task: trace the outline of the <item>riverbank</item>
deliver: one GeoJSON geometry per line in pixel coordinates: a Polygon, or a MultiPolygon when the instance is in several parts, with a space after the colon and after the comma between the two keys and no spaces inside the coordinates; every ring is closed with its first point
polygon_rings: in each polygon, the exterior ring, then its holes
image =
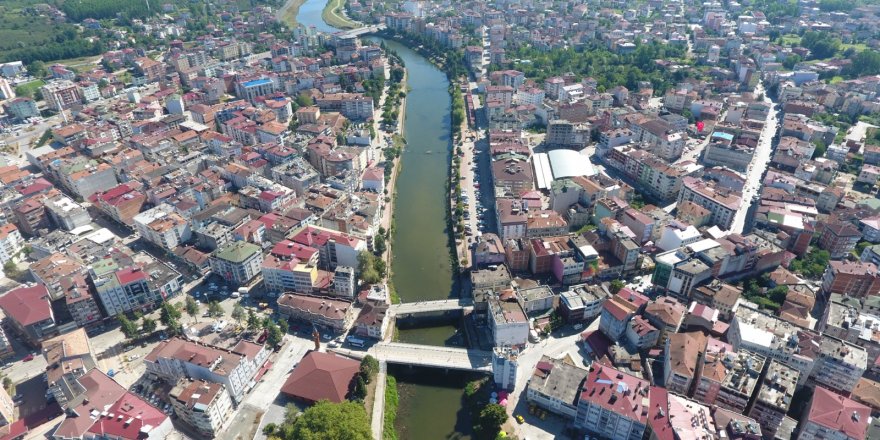
{"type": "Polygon", "coordinates": [[[322,11],[322,19],[329,25],[341,29],[354,29],[358,27],[358,23],[348,18],[344,10],[345,2],[348,0],[329,0],[322,11]]]}
{"type": "Polygon", "coordinates": [[[306,0],[287,0],[283,6],[278,11],[276,15],[276,21],[279,21],[294,29],[297,25],[297,17],[299,13],[300,7],[304,4],[306,0]]]}

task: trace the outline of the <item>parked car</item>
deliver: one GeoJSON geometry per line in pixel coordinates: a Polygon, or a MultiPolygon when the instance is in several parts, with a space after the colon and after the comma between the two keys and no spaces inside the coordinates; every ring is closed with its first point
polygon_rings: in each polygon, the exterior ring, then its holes
{"type": "Polygon", "coordinates": [[[32,354],[27,354],[23,359],[24,362],[28,362],[33,360],[34,359],[34,355],[32,354]]]}

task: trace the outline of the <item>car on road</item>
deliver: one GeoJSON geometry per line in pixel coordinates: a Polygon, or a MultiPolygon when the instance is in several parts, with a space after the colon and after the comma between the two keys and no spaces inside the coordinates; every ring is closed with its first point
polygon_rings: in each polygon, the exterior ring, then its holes
{"type": "Polygon", "coordinates": [[[21,401],[24,399],[24,395],[19,393],[19,394],[14,395],[12,399],[14,401],[21,401]]]}
{"type": "Polygon", "coordinates": [[[24,362],[28,362],[33,360],[34,359],[34,355],[32,354],[27,354],[23,359],[24,362]]]}

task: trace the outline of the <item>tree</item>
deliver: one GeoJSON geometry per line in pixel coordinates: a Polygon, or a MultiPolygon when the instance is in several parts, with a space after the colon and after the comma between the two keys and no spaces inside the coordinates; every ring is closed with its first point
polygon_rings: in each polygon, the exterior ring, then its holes
{"type": "Polygon", "coordinates": [[[504,407],[497,404],[488,404],[480,413],[477,422],[476,431],[482,434],[483,437],[489,437],[493,438],[500,431],[500,427],[507,421],[508,416],[504,407]]]}
{"type": "Polygon", "coordinates": [[[44,78],[47,74],[47,70],[45,64],[41,61],[37,60],[30,63],[27,67],[28,74],[36,78],[44,78]]]}
{"type": "Polygon", "coordinates": [[[381,278],[375,267],[375,262],[376,257],[367,251],[361,251],[358,255],[359,271],[361,280],[367,284],[374,284],[380,282],[381,278]]]}
{"type": "Polygon", "coordinates": [[[268,332],[267,339],[267,343],[272,347],[277,347],[282,342],[284,335],[281,331],[278,325],[270,321],[268,327],[266,328],[268,332]]]}
{"type": "Polygon", "coordinates": [[[625,283],[621,280],[617,279],[610,281],[610,285],[609,289],[610,293],[614,294],[618,293],[621,289],[625,287],[625,283]]]}
{"type": "Polygon", "coordinates": [[[326,401],[321,401],[305,411],[300,417],[296,418],[289,436],[285,436],[285,440],[314,440],[333,439],[356,440],[368,440],[372,439],[370,423],[363,404],[349,401],[338,403],[333,403],[326,401]]]}
{"type": "Polygon", "coordinates": [[[5,275],[7,277],[14,280],[19,281],[23,279],[23,273],[18,267],[16,263],[11,260],[7,260],[3,267],[3,272],[5,275]]]}
{"type": "Polygon", "coordinates": [[[196,322],[198,322],[199,307],[197,302],[191,295],[187,295],[185,299],[185,304],[184,308],[186,312],[191,318],[195,318],[196,322]]]}
{"type": "Polygon", "coordinates": [[[379,256],[383,255],[386,249],[386,241],[384,236],[380,234],[376,234],[374,238],[374,249],[375,253],[379,256]]]}
{"type": "Polygon", "coordinates": [[[821,157],[824,157],[825,152],[827,151],[827,147],[824,142],[820,140],[815,140],[817,141],[814,141],[815,148],[812,157],[813,159],[821,157]]]}
{"type": "Polygon", "coordinates": [[[249,310],[247,317],[247,328],[251,331],[255,331],[260,328],[261,322],[253,310],[249,310]]]}
{"type": "Polygon", "coordinates": [[[354,384],[354,388],[352,391],[352,399],[361,401],[366,397],[367,391],[367,383],[362,375],[357,375],[354,384]]]}
{"type": "Polygon", "coordinates": [[[289,328],[289,324],[287,319],[283,319],[278,322],[278,324],[279,328],[282,334],[284,334],[284,335],[288,334],[289,328]]]}
{"type": "Polygon", "coordinates": [[[181,316],[181,312],[174,307],[171,303],[165,302],[162,306],[160,312],[160,320],[172,333],[176,333],[179,329],[180,325],[179,320],[181,316]]]}
{"type": "Polygon", "coordinates": [[[231,317],[236,320],[236,322],[240,325],[242,320],[246,318],[246,313],[244,307],[239,303],[235,303],[231,313],[231,317]]]}
{"type": "Polygon", "coordinates": [[[214,317],[218,317],[223,316],[224,312],[219,302],[215,300],[210,302],[208,306],[208,312],[209,316],[214,317]]]}
{"type": "Polygon", "coordinates": [[[152,333],[156,330],[157,326],[157,322],[153,319],[147,317],[143,317],[142,322],[142,328],[143,334],[148,335],[152,333]]]}
{"type": "Polygon", "coordinates": [[[126,338],[134,338],[138,333],[138,329],[136,323],[128,319],[128,317],[121,313],[117,316],[117,320],[120,324],[120,329],[126,338]]]}
{"type": "Polygon", "coordinates": [[[376,376],[378,372],[379,368],[379,364],[378,360],[370,355],[366,355],[362,360],[360,366],[360,375],[363,376],[366,383],[370,383],[376,376]]]}
{"type": "Polygon", "coordinates": [[[307,93],[303,92],[297,97],[296,102],[297,106],[302,107],[312,106],[314,103],[312,98],[307,93]]]}

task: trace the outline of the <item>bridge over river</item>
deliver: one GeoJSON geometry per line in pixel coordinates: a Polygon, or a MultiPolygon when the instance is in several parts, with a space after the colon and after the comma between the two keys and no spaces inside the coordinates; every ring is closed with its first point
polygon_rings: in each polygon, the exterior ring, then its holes
{"type": "Polygon", "coordinates": [[[392,342],[381,342],[374,345],[366,351],[343,348],[330,348],[329,351],[360,359],[369,354],[381,362],[396,364],[488,373],[492,371],[492,353],[488,351],[451,347],[423,345],[392,342]]]}

